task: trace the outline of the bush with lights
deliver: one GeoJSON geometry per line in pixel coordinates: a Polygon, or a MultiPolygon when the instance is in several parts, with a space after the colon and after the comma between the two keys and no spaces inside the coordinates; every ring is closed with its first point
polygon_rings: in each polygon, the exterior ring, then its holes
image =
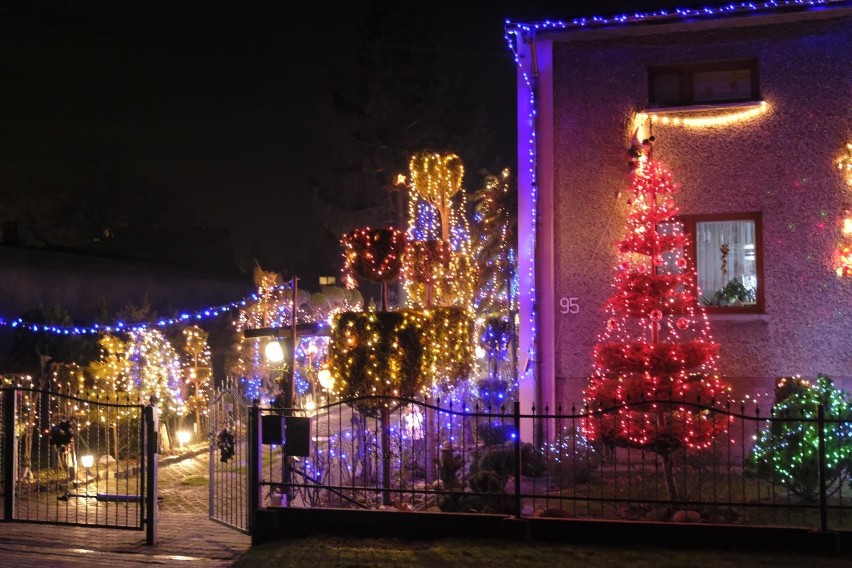
{"type": "Polygon", "coordinates": [[[819,495],[819,469],[817,408],[823,404],[825,413],[826,485],[829,494],[837,493],[852,474],[852,402],[848,393],[835,387],[830,378],[819,374],[814,382],[795,377],[786,377],[779,379],[776,385],[776,402],[772,414],[774,420],[767,421],[767,426],[756,438],[755,445],[747,463],[750,472],[783,486],[806,502],[815,502],[819,495]]]}

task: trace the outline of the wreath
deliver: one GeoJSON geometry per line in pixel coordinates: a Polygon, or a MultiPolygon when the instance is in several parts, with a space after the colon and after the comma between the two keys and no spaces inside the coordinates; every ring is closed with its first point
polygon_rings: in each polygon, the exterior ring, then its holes
{"type": "Polygon", "coordinates": [[[63,419],[51,427],[48,434],[50,444],[62,448],[70,444],[73,440],[76,430],[76,425],[72,419],[63,419]]]}
{"type": "Polygon", "coordinates": [[[224,427],[217,435],[217,446],[220,451],[220,462],[227,463],[235,454],[235,438],[233,432],[224,427]]]}

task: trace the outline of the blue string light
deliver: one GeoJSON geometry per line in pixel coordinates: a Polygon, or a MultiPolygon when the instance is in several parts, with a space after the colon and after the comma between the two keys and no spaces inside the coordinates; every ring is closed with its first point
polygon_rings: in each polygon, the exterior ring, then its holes
{"type": "MultiPolygon", "coordinates": [[[[96,335],[102,333],[125,332],[134,332],[154,327],[163,328],[178,324],[183,324],[201,321],[217,317],[227,312],[244,307],[253,302],[259,301],[259,297],[256,293],[252,293],[239,300],[217,306],[213,306],[189,312],[181,312],[177,316],[145,322],[127,323],[120,321],[108,324],[100,324],[96,323],[89,326],[64,326],[29,322],[21,318],[9,320],[0,317],[0,327],[7,327],[26,330],[32,332],[45,332],[57,335],[96,335]]],[[[289,283],[276,287],[276,289],[290,289],[289,283]]]]}

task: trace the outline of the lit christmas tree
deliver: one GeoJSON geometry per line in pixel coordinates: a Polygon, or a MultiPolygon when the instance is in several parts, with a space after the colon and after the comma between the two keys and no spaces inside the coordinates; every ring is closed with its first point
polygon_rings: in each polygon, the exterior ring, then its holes
{"type": "Polygon", "coordinates": [[[679,450],[708,448],[717,435],[727,430],[728,420],[691,404],[711,405],[726,397],[731,389],[716,376],[717,345],[711,337],[706,316],[698,302],[695,274],[684,254],[688,239],[676,217],[677,211],[673,197],[677,189],[670,173],[650,156],[652,140],[646,140],[641,146],[635,141],[631,155],[635,157],[626,235],[618,244],[619,260],[613,284],[615,292],[604,306],[607,317],[605,330],[600,334],[594,349],[594,372],[584,392],[590,411],[615,408],[586,420],[586,432],[589,439],[626,447],[640,448],[658,454],[662,460],[670,499],[678,502],[672,462],[672,455],[679,450]]]}

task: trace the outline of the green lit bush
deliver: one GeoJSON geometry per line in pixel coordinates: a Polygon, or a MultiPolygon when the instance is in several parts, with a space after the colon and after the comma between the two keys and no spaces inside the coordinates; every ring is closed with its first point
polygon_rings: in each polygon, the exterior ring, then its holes
{"type": "Polygon", "coordinates": [[[768,427],[760,432],[746,466],[751,473],[783,486],[806,502],[815,502],[819,495],[818,406],[823,404],[825,411],[826,484],[829,494],[835,493],[852,474],[852,405],[846,392],[835,387],[830,378],[824,375],[819,375],[814,383],[796,378],[781,378],[776,389],[776,404],[773,410],[774,420],[768,421],[768,427]]]}

